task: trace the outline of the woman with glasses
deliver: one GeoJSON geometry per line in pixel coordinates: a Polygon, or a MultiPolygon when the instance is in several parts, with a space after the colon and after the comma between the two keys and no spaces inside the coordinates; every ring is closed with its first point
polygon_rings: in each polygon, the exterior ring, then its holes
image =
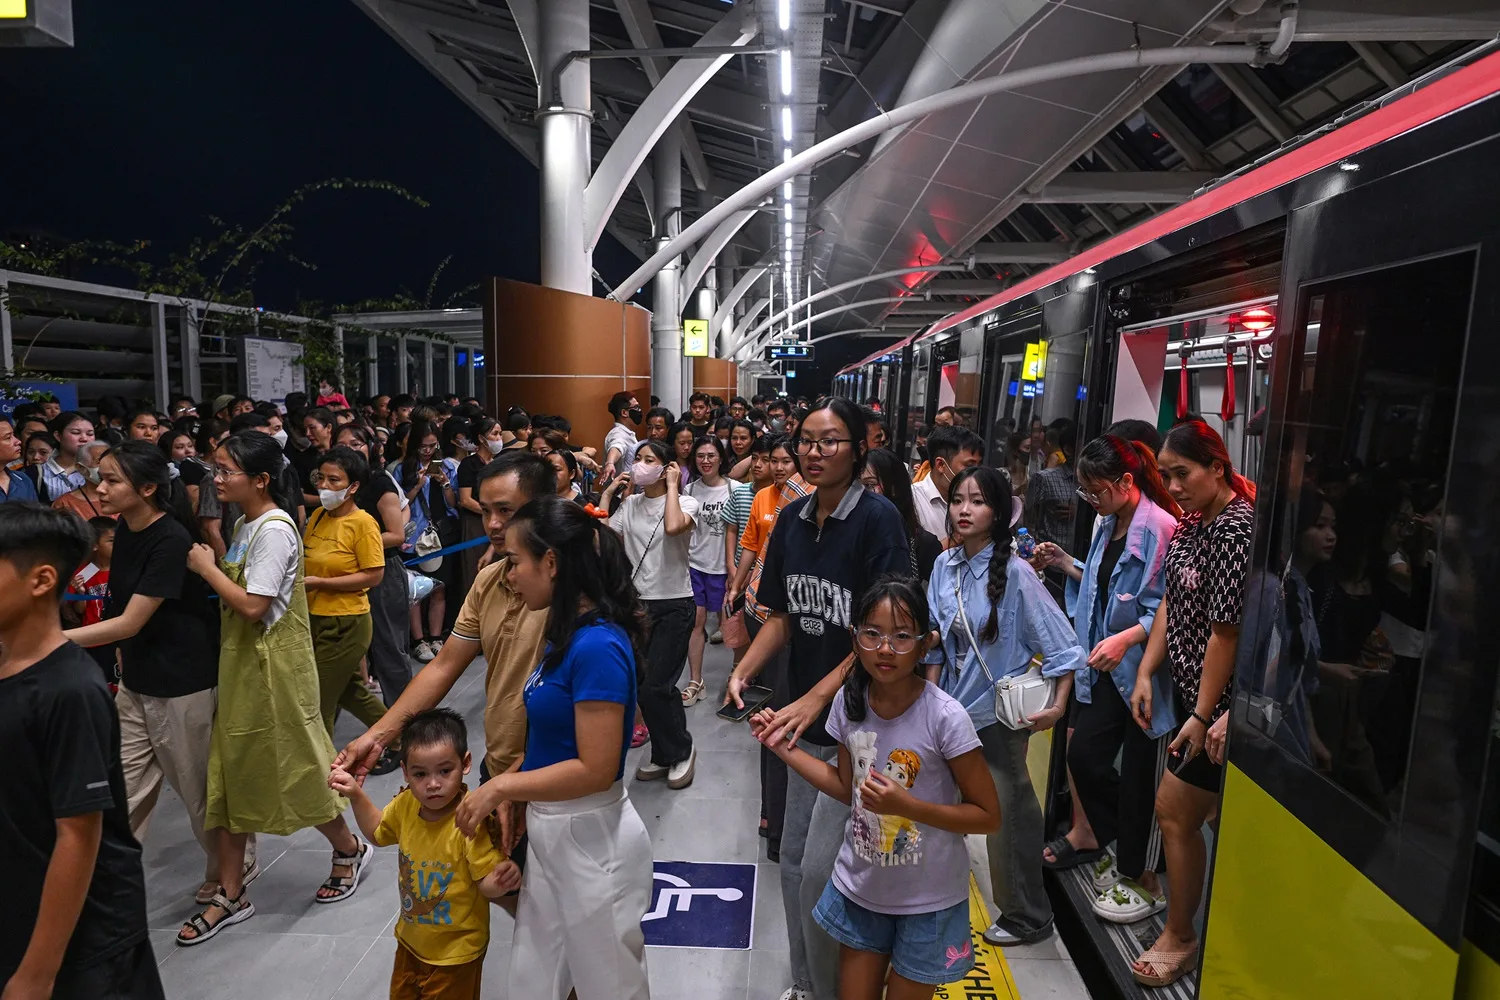
{"type": "Polygon", "coordinates": [[[886,497],[895,505],[906,527],[912,575],[924,584],[929,580],[936,559],[943,549],[939,538],[922,526],[915,509],[911,482],[908,478],[905,467],[894,453],[884,448],[875,448],[869,452],[860,480],[864,487],[886,497]]]}
{"type": "Polygon", "coordinates": [[[695,619],[688,650],[690,681],[681,694],[685,708],[696,704],[703,692],[703,652],[708,635],[707,620],[710,613],[721,616],[726,589],[727,565],[725,540],[726,526],[722,514],[732,495],[732,486],[721,473],[728,459],[718,437],[704,436],[695,442],[692,454],[696,477],[688,483],[685,493],[700,503],[701,515],[696,520],[689,547],[689,570],[695,606],[695,619]]]}
{"type": "Polygon", "coordinates": [[[214,484],[222,502],[243,510],[222,562],[207,545],[194,545],[187,555],[188,567],[219,595],[221,632],[218,701],[209,755],[205,827],[218,837],[219,889],[205,909],[188,920],[176,937],[180,945],[198,945],[254,915],[243,870],[247,837],[254,832],[287,836],[313,825],[333,848],[331,873],[313,896],[317,903],[334,903],[351,897],[374,852],[350,831],[342,816],[344,804],[325,782],[334,757],[332,744],[319,712],[318,676],[307,609],[299,531],[291,515],[295,499],[284,489],[282,449],[267,434],[249,431],[228,438],[216,452],[214,484]]]}
{"type": "MultiPolygon", "coordinates": [[[[847,399],[825,399],[802,420],[795,445],[804,474],[817,492],[787,505],[770,536],[758,596],[770,614],[729,681],[727,700],[743,708],[742,694],[749,681],[771,664],[783,647],[789,646],[788,696],[799,700],[825,680],[834,685],[815,718],[789,727],[774,713],[770,741],[794,742],[821,761],[833,761],[838,746],[825,728],[826,708],[853,659],[852,610],[867,588],[882,576],[910,573],[910,552],[900,514],[889,500],[863,487],[858,477],[865,464],[866,421],[861,409],[847,399]]],[[[821,792],[800,775],[788,776],[780,858],[793,981],[785,996],[800,1000],[813,990],[819,997],[836,995],[838,945],[814,921],[811,914],[830,878],[850,808],[821,792]]]]}
{"type": "MultiPolygon", "coordinates": [[[[387,706],[393,705],[410,682],[412,671],[406,637],[409,626],[410,595],[406,569],[403,564],[401,546],[405,543],[408,505],[394,477],[371,461],[371,455],[380,456],[377,440],[368,426],[350,425],[341,428],[335,436],[336,446],[347,448],[366,460],[369,470],[366,482],[354,493],[356,505],[374,519],[379,529],[385,570],[379,581],[368,592],[372,630],[368,654],[369,667],[380,687],[381,698],[387,706]]],[[[388,773],[399,765],[399,759],[392,753],[380,761],[374,773],[388,773]]]]}
{"type": "MultiPolygon", "coordinates": [[[[429,526],[433,527],[444,547],[454,543],[458,536],[455,489],[440,452],[439,429],[429,421],[414,419],[407,438],[405,454],[400,466],[400,482],[409,506],[412,527],[408,529],[409,542],[403,549],[409,559],[415,552],[415,542],[429,526]]],[[[436,581],[431,596],[410,608],[410,624],[414,656],[423,663],[430,662],[441,649],[447,605],[446,584],[453,578],[451,557],[444,557],[441,566],[431,575],[436,581]]]]}
{"type": "MultiPolygon", "coordinates": [[[[1175,724],[1170,709],[1157,713],[1149,729],[1135,726],[1128,703],[1165,586],[1164,558],[1181,510],[1163,485],[1153,453],[1145,445],[1106,434],[1088,443],[1076,461],[1077,495],[1100,515],[1086,561],[1080,563],[1051,541],[1039,544],[1035,564],[1055,567],[1067,575],[1067,602],[1081,647],[1089,652],[1086,664],[1076,672],[1074,690],[1079,704],[1067,748],[1070,782],[1087,822],[1075,822],[1070,833],[1045,845],[1042,864],[1057,870],[1093,863],[1094,913],[1114,923],[1132,923],[1162,910],[1166,902],[1156,870],[1160,860],[1160,839],[1154,823],[1153,805],[1165,760],[1165,735],[1175,724]],[[1106,850],[1111,841],[1117,843],[1115,855],[1106,850]]],[[[1167,677],[1155,680],[1155,702],[1168,706],[1171,692],[1167,677]]]]}
{"type": "Polygon", "coordinates": [[[626,553],[633,568],[632,582],[646,611],[648,631],[639,696],[640,710],[650,734],[650,758],[639,763],[635,776],[639,782],[665,778],[670,789],[682,789],[692,784],[697,754],[677,685],[687,656],[694,619],[693,587],[689,568],[690,536],[701,514],[699,500],[679,493],[680,473],[671,453],[663,442],[648,440],[637,445],[633,465],[608,485],[600,504],[607,510],[616,490],[639,485],[641,492],[627,496],[611,516],[608,524],[622,537],[626,553]]]}

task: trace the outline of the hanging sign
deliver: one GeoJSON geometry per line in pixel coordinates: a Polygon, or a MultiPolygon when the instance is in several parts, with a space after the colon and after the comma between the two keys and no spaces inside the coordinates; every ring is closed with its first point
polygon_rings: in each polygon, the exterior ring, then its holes
{"type": "Polygon", "coordinates": [[[1045,377],[1047,350],[1046,342],[1027,343],[1022,372],[1022,381],[1034,382],[1045,377]]]}
{"type": "Polygon", "coordinates": [[[683,322],[684,337],[683,354],[687,357],[705,357],[709,356],[708,343],[708,331],[709,321],[700,319],[688,319],[683,322]]]}

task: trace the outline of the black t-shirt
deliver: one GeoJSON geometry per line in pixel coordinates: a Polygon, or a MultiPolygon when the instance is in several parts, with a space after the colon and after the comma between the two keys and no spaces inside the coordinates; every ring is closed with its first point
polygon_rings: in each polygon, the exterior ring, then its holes
{"type": "MultiPolygon", "coordinates": [[[[374,518],[382,533],[386,530],[385,524],[378,508],[379,501],[386,495],[399,493],[397,486],[383,468],[376,467],[371,469],[368,482],[356,492],[356,506],[374,518]]],[[[399,546],[384,548],[387,556],[399,550],[399,546]]]]}
{"type": "Polygon", "coordinates": [[[56,844],[56,819],[103,813],[103,831],[94,871],[79,920],[63,957],[62,970],[84,969],[137,944],[147,937],[146,900],[140,844],[131,836],[120,756],[120,731],[113,701],[95,663],[78,646],[67,642],[19,674],[0,680],[0,836],[0,869],[5,872],[6,905],[0,909],[0,984],[10,979],[23,957],[36,922],[47,868],[56,844]]]}
{"type": "MultiPolygon", "coordinates": [[[[793,501],[780,512],[769,540],[757,600],[772,612],[787,613],[791,637],[790,674],[791,696],[794,700],[806,694],[853,650],[853,608],[863,590],[883,575],[911,575],[911,556],[901,515],[889,500],[855,483],[820,529],[815,522],[817,493],[793,501]]],[[[824,728],[826,711],[803,737],[821,747],[834,745],[824,728]]]]}
{"type": "Polygon", "coordinates": [[[311,484],[312,474],[318,470],[323,452],[311,445],[305,449],[297,449],[289,443],[285,451],[295,475],[295,479],[298,490],[296,496],[300,498],[304,494],[315,495],[317,491],[311,484]]]}
{"type": "Polygon", "coordinates": [[[202,482],[209,476],[209,469],[196,457],[183,460],[177,464],[181,480],[184,484],[196,487],[201,487],[202,482]]]}
{"type": "Polygon", "coordinates": [[[1109,540],[1102,556],[1095,582],[1095,592],[1097,605],[1100,613],[1100,621],[1104,621],[1102,613],[1106,605],[1109,592],[1109,583],[1116,565],[1124,550],[1128,534],[1109,540]]]}
{"type": "Polygon", "coordinates": [[[486,463],[477,455],[470,455],[461,461],[458,466],[455,487],[455,491],[460,490],[466,487],[473,491],[477,489],[477,478],[486,463]]]}
{"type": "Polygon", "coordinates": [[[912,551],[917,570],[918,577],[924,585],[929,581],[936,559],[942,553],[942,544],[935,534],[918,525],[912,545],[912,551]]]}
{"type": "Polygon", "coordinates": [[[123,686],[136,693],[154,697],[177,697],[212,688],[217,684],[219,648],[218,613],[209,601],[207,584],[185,564],[192,542],[187,530],[172,517],[164,515],[140,532],[132,531],[122,517],[117,524],[110,574],[110,591],[104,617],[119,617],[134,595],[164,598],[138,634],[120,643],[123,686]]]}

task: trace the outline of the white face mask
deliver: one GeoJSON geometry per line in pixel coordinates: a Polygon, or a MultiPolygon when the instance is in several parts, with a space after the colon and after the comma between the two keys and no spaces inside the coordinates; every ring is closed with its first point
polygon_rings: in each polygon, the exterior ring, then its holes
{"type": "Polygon", "coordinates": [[[288,441],[288,432],[284,429],[276,431],[270,435],[277,443],[279,447],[285,448],[288,441]]]}
{"type": "Polygon", "coordinates": [[[638,461],[631,466],[631,480],[633,485],[640,487],[648,487],[659,481],[664,471],[664,466],[657,464],[650,464],[638,461]]]}
{"type": "Polygon", "coordinates": [[[478,446],[479,445],[465,441],[460,443],[460,449],[466,453],[473,454],[478,451],[478,446]]]}
{"type": "Polygon", "coordinates": [[[319,496],[320,502],[324,509],[331,512],[337,509],[346,501],[350,487],[339,490],[319,489],[319,496]]]}

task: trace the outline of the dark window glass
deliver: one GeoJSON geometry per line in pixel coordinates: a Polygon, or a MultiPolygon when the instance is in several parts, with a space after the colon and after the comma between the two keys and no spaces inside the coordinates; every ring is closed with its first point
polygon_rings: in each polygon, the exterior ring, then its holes
{"type": "Polygon", "coordinates": [[[352,403],[371,395],[371,389],[369,385],[368,346],[368,336],[362,333],[350,333],[346,331],[343,335],[343,352],[344,356],[343,383],[346,395],[352,403]]]}
{"type": "Polygon", "coordinates": [[[1463,254],[1389,268],[1305,289],[1301,353],[1289,385],[1288,418],[1280,440],[1282,472],[1271,510],[1268,571],[1253,579],[1248,592],[1259,613],[1245,625],[1255,650],[1244,687],[1250,694],[1249,721],[1380,819],[1397,825],[1404,811],[1412,734],[1425,659],[1438,653],[1427,632],[1435,580],[1462,545],[1458,535],[1445,539],[1444,504],[1464,353],[1474,257],[1463,254]]]}
{"type": "Polygon", "coordinates": [[[384,394],[395,395],[402,391],[399,383],[398,341],[393,338],[382,337],[377,340],[377,361],[378,391],[384,394]]]}

